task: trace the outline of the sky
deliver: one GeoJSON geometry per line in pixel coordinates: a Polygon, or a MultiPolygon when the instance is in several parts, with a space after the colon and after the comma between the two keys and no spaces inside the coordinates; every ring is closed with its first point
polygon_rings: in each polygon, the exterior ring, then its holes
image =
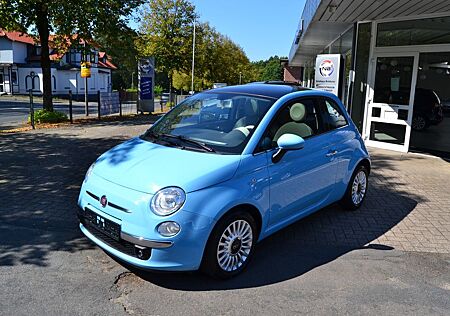
{"type": "Polygon", "coordinates": [[[200,21],[205,22],[207,21],[221,33],[228,36],[236,43],[243,48],[245,52],[251,61],[256,61],[269,58],[271,56],[275,55],[287,57],[294,38],[304,5],[305,0],[190,0],[196,6],[196,10],[200,17],[200,21]]]}

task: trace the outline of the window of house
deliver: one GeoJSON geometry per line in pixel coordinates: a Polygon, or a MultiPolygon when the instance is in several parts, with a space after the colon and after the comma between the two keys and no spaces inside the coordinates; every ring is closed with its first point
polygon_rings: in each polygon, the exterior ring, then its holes
{"type": "Polygon", "coordinates": [[[17,71],[12,71],[11,74],[11,81],[13,85],[17,85],[18,84],[18,80],[17,71]]]}
{"type": "Polygon", "coordinates": [[[36,45],[35,44],[34,49],[33,51],[34,55],[39,56],[41,55],[42,47],[38,45],[36,45]]]}

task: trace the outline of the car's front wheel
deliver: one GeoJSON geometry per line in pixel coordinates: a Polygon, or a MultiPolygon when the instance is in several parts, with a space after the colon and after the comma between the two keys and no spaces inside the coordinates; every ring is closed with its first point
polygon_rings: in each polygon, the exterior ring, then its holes
{"type": "Polygon", "coordinates": [[[243,211],[238,211],[226,216],[218,222],[209,239],[206,247],[202,265],[202,271],[214,277],[225,279],[233,277],[243,271],[247,265],[253,254],[257,236],[257,230],[255,221],[251,215],[243,211]]]}

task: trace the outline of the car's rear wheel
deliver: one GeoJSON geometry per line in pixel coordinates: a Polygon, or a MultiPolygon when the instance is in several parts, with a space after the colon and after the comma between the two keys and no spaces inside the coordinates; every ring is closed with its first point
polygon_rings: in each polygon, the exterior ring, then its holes
{"type": "Polygon", "coordinates": [[[251,215],[243,211],[238,211],[226,216],[218,222],[209,239],[206,247],[202,265],[202,271],[211,276],[218,278],[225,279],[233,277],[243,271],[248,264],[252,256],[257,237],[257,229],[255,221],[251,215]]]}
{"type": "Polygon", "coordinates": [[[348,185],[347,190],[341,202],[344,208],[351,210],[355,210],[359,208],[362,204],[366,196],[368,187],[368,175],[369,173],[366,167],[362,165],[359,165],[354,172],[352,176],[348,185]]]}

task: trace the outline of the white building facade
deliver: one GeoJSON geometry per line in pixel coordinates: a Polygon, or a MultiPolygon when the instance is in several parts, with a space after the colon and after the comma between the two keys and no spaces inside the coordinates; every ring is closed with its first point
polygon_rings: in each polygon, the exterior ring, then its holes
{"type": "MultiPolygon", "coordinates": [[[[0,30],[0,94],[28,94],[31,88],[36,95],[43,93],[43,81],[42,70],[40,66],[40,45],[35,43],[33,39],[28,35],[17,32],[8,32],[0,30]]],[[[52,91],[54,96],[67,96],[70,90],[74,96],[81,96],[85,94],[85,79],[80,77],[80,71],[81,53],[73,49],[64,54],[60,54],[50,49],[51,68],[52,80],[52,91]]],[[[91,52],[91,76],[88,80],[88,95],[96,95],[98,91],[103,92],[110,92],[112,89],[111,77],[112,73],[116,68],[105,53],[93,48],[91,52]]]]}

